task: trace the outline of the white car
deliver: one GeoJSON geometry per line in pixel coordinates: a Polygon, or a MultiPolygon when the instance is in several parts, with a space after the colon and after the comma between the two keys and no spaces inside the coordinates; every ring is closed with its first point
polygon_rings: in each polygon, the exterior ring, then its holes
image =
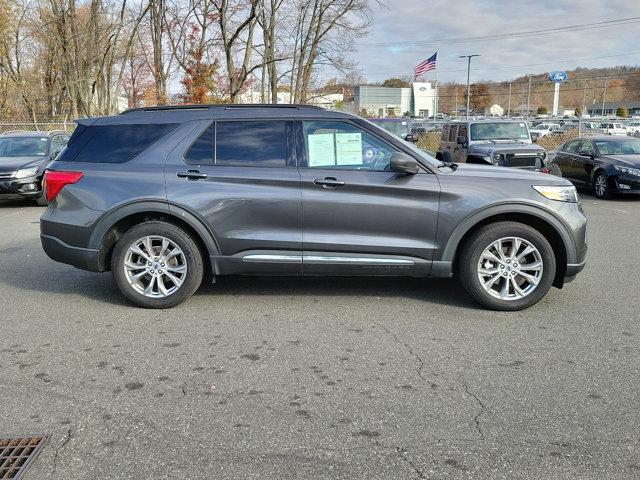
{"type": "Polygon", "coordinates": [[[636,133],[640,133],[640,121],[636,122],[631,122],[626,125],[627,133],[628,135],[632,135],[636,133]]]}
{"type": "Polygon", "coordinates": [[[606,135],[627,135],[627,128],[623,124],[619,123],[612,123],[608,122],[602,124],[601,127],[606,135]]]}
{"type": "Polygon", "coordinates": [[[560,124],[550,123],[545,123],[535,126],[529,130],[531,134],[536,134],[538,139],[546,136],[555,132],[559,132],[562,130],[560,124]]]}

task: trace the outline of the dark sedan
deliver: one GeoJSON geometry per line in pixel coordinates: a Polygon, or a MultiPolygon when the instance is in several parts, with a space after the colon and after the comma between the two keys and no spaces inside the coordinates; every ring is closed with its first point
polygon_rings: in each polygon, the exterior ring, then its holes
{"type": "Polygon", "coordinates": [[[39,205],[43,206],[47,204],[47,200],[42,181],[45,168],[66,145],[70,135],[62,131],[49,131],[21,132],[8,132],[0,135],[0,194],[18,195],[36,200],[39,205]]]}
{"type": "Polygon", "coordinates": [[[640,139],[629,137],[601,136],[597,137],[573,139],[566,142],[557,149],[553,162],[559,166],[563,176],[578,185],[590,188],[597,198],[608,199],[617,194],[633,193],[640,194],[640,139]]]}

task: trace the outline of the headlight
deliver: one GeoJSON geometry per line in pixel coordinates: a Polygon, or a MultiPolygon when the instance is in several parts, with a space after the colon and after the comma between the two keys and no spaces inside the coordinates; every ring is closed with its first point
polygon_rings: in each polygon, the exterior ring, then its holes
{"type": "Polygon", "coordinates": [[[34,176],[38,173],[39,168],[38,167],[35,167],[31,168],[21,169],[15,172],[15,178],[24,178],[34,176]]]}
{"type": "Polygon", "coordinates": [[[578,196],[576,188],[573,186],[553,186],[547,185],[535,186],[535,184],[532,188],[545,197],[552,200],[567,202],[578,203],[578,196]]]}
{"type": "Polygon", "coordinates": [[[500,160],[502,155],[501,154],[496,152],[496,153],[493,154],[493,159],[497,161],[499,161],[500,160]]]}
{"type": "Polygon", "coordinates": [[[627,167],[618,165],[613,165],[613,168],[619,172],[626,174],[637,176],[640,176],[640,169],[627,167]]]}
{"type": "Polygon", "coordinates": [[[547,153],[546,152],[542,152],[538,154],[539,158],[542,160],[543,160],[547,157],[547,153]]]}

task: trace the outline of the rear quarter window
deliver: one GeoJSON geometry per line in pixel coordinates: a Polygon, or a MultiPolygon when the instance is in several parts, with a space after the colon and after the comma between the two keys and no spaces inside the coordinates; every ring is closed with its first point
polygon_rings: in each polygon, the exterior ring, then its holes
{"type": "Polygon", "coordinates": [[[65,149],[57,160],[61,161],[99,163],[122,163],[130,161],[172,130],[176,128],[177,124],[126,124],[124,125],[94,125],[81,129],[77,128],[65,149]]]}

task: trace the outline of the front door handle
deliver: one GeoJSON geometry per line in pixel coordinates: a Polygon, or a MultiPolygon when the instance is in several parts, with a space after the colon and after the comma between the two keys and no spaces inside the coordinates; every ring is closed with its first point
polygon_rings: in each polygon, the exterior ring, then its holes
{"type": "Polygon", "coordinates": [[[345,185],[345,182],[337,180],[336,178],[332,177],[325,177],[321,179],[316,179],[312,182],[317,185],[323,186],[323,188],[334,188],[345,185]]]}
{"type": "Polygon", "coordinates": [[[195,180],[208,178],[206,173],[202,173],[196,170],[188,170],[184,172],[177,172],[177,177],[180,178],[185,178],[195,180]]]}

